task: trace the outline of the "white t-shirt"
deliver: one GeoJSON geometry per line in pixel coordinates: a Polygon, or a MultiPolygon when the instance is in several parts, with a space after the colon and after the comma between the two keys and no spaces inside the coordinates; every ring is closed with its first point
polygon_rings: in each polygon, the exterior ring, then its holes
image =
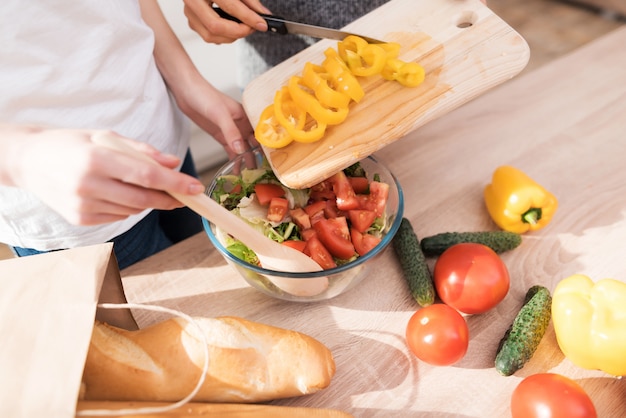
{"type": "MultiPolygon", "coordinates": [[[[189,145],[186,122],[170,96],[153,58],[154,36],[152,30],[142,21],[138,2],[133,0],[4,0],[0,2],[0,121],[62,128],[109,129],[128,137],[148,142],[160,150],[183,157],[189,145]]],[[[0,241],[10,245],[41,250],[68,248],[105,242],[128,230],[146,215],[148,211],[119,222],[89,227],[71,225],[32,194],[17,188],[0,186],[0,241]]],[[[63,149],[50,158],[63,158],[63,149]]]]}

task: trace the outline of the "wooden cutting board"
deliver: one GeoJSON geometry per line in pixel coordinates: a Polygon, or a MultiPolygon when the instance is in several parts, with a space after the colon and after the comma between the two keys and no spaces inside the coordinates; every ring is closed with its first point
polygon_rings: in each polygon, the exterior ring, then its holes
{"type": "MultiPolygon", "coordinates": [[[[517,75],[528,63],[529,49],[525,40],[506,23],[478,0],[392,0],[386,4],[346,26],[344,30],[390,42],[397,42],[401,45],[400,60],[420,62],[426,72],[425,82],[416,88],[408,88],[376,76],[360,79],[366,94],[358,104],[352,102],[348,117],[342,124],[330,127],[322,140],[311,144],[293,143],[281,149],[263,148],[274,171],[283,184],[293,188],[306,188],[403,137],[408,133],[456,108],[495,86],[517,75]]],[[[252,81],[243,92],[243,105],[253,125],[257,123],[262,110],[273,101],[275,92],[293,75],[300,75],[307,61],[319,64],[324,60],[324,49],[337,47],[336,41],[322,40],[266,72],[252,81]]],[[[491,112],[485,108],[486,119],[491,112]]],[[[281,42],[278,34],[276,42],[281,42]]]]}
{"type": "Polygon", "coordinates": [[[168,412],[154,413],[147,415],[129,411],[137,408],[150,408],[167,406],[167,403],[149,402],[116,402],[94,401],[79,401],[77,405],[77,411],[80,411],[81,417],[109,417],[140,418],[144,417],[177,418],[213,417],[226,418],[353,418],[352,415],[338,410],[330,409],[249,404],[189,403],[168,412]],[[98,411],[98,414],[87,412],[89,411],[98,411]],[[111,411],[103,414],[102,410],[111,411]],[[120,410],[128,411],[120,414],[120,410]]]}

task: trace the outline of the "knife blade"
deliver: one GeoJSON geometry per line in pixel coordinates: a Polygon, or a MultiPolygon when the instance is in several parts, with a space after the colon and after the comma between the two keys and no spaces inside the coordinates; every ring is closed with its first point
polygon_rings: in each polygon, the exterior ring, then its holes
{"type": "MultiPolygon", "coordinates": [[[[360,37],[369,43],[384,43],[384,41],[362,35],[329,28],[312,25],[286,20],[281,17],[265,14],[259,14],[266,22],[268,26],[268,31],[274,33],[283,35],[288,34],[294,34],[305,35],[320,39],[330,39],[340,41],[351,35],[360,37]]],[[[213,10],[221,17],[238,23],[242,23],[239,19],[229,14],[217,6],[213,6],[213,10]]]]}

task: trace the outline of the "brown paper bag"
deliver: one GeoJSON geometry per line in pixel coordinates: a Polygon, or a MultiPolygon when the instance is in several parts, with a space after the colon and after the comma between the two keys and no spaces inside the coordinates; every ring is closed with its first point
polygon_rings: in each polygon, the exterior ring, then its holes
{"type": "Polygon", "coordinates": [[[112,243],[0,261],[0,417],[53,417],[57,418],[74,417],[83,369],[92,331],[101,287],[104,281],[112,283],[120,282],[118,266],[112,250],[112,243]]]}

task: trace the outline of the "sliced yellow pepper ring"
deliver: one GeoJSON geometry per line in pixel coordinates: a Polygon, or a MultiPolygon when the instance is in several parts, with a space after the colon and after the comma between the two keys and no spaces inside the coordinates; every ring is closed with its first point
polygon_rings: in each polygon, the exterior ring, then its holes
{"type": "Polygon", "coordinates": [[[332,82],[330,75],[324,68],[324,67],[307,62],[304,67],[302,78],[303,84],[315,92],[315,96],[323,106],[331,108],[341,108],[348,107],[351,99],[346,93],[335,90],[328,82],[332,82]]]}
{"type": "Polygon", "coordinates": [[[324,107],[314,95],[305,90],[307,87],[303,85],[301,76],[293,76],[289,79],[288,86],[289,92],[295,103],[308,113],[320,124],[336,125],[344,121],[348,114],[348,109],[347,107],[335,109],[324,107]]]}
{"type": "Polygon", "coordinates": [[[338,54],[336,50],[332,48],[328,48],[325,52],[326,58],[322,64],[322,66],[329,74],[337,90],[346,94],[353,100],[358,103],[363,98],[365,93],[359,82],[338,54]]]}
{"type": "Polygon", "coordinates": [[[292,139],[298,142],[314,142],[322,138],[326,130],[327,124],[318,122],[307,118],[307,112],[294,102],[287,86],[284,86],[276,92],[273,106],[276,119],[287,132],[292,139]]]}
{"type": "Polygon", "coordinates": [[[307,116],[306,111],[296,104],[291,97],[288,87],[284,86],[276,92],[273,105],[274,105],[274,114],[279,124],[283,126],[289,133],[289,128],[301,129],[304,128],[307,116]]]}
{"type": "Polygon", "coordinates": [[[404,61],[394,58],[387,59],[387,60],[383,69],[381,72],[381,75],[384,79],[392,81],[396,79],[397,75],[400,71],[401,67],[404,65],[404,61]]]}
{"type": "Polygon", "coordinates": [[[395,80],[405,87],[415,87],[421,84],[424,80],[425,76],[425,72],[422,66],[415,62],[406,62],[400,68],[396,76],[395,80]]]}
{"type": "Polygon", "coordinates": [[[414,62],[406,62],[395,58],[387,59],[387,61],[380,75],[387,80],[394,80],[406,87],[415,87],[421,84],[424,80],[425,76],[425,72],[422,66],[414,62]]]}
{"type": "Polygon", "coordinates": [[[259,121],[255,129],[255,137],[260,144],[272,148],[281,148],[286,146],[291,143],[293,139],[286,130],[277,120],[274,114],[274,105],[272,104],[264,109],[260,116],[259,121]]]}
{"type": "Polygon", "coordinates": [[[387,59],[393,58],[397,58],[399,54],[400,50],[401,47],[399,43],[392,42],[389,42],[380,44],[377,45],[384,49],[387,55],[387,59]]]}
{"type": "Polygon", "coordinates": [[[352,35],[348,35],[350,36],[345,37],[342,41],[338,42],[338,48],[339,55],[342,59],[346,60],[345,54],[348,50],[359,53],[361,51],[368,45],[369,45],[367,41],[362,38],[358,36],[352,35]]]}
{"type": "Polygon", "coordinates": [[[292,136],[295,142],[308,143],[314,142],[320,140],[324,136],[327,125],[326,123],[322,123],[316,120],[311,117],[307,117],[307,120],[305,126],[302,130],[294,132],[292,136]]]}
{"type": "Polygon", "coordinates": [[[351,35],[347,37],[342,41],[338,43],[338,49],[339,55],[346,63],[351,72],[355,75],[364,77],[379,74],[382,70],[387,59],[387,52],[381,47],[375,44],[370,44],[360,37],[351,35]]]}

